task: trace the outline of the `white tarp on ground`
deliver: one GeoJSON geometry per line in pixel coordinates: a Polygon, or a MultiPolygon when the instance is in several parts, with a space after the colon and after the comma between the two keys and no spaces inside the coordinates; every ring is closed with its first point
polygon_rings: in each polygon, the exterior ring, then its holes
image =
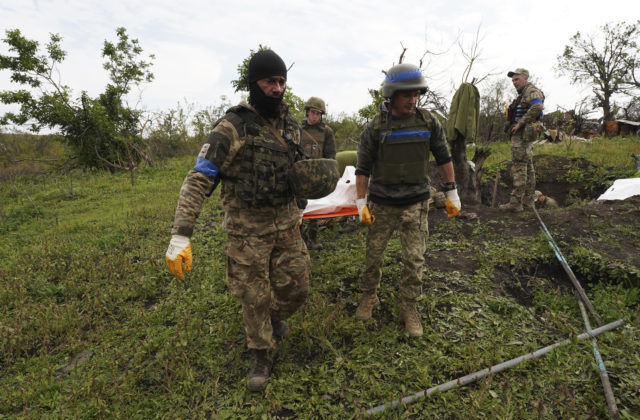
{"type": "Polygon", "coordinates": [[[349,214],[357,214],[356,199],[355,166],[346,166],[344,172],[337,185],[335,190],[330,194],[322,198],[313,200],[309,200],[303,214],[304,218],[320,217],[333,217],[349,214]]]}
{"type": "Polygon", "coordinates": [[[623,200],[631,196],[640,195],[640,178],[629,178],[627,179],[621,179],[615,180],[613,185],[606,190],[597,200],[623,200]]]}

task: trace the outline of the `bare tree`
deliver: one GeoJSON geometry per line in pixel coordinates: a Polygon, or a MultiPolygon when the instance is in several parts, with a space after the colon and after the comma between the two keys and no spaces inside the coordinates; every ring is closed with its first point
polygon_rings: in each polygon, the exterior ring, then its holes
{"type": "MultiPolygon", "coordinates": [[[[448,109],[448,102],[445,96],[432,88],[433,83],[427,83],[426,92],[422,95],[418,104],[418,107],[433,109],[442,115],[446,117],[448,109]]],[[[438,51],[434,51],[427,49],[420,58],[418,66],[423,72],[425,79],[432,80],[436,76],[429,76],[423,67],[427,66],[433,56],[439,56],[445,54],[448,50],[438,51]],[[428,58],[428,61],[424,61],[428,58]]],[[[399,57],[398,64],[402,63],[407,49],[402,43],[400,43],[402,51],[399,57]]]]}
{"type": "MultiPolygon", "coordinates": [[[[417,106],[423,108],[435,110],[442,116],[446,116],[448,111],[448,102],[445,96],[432,87],[435,83],[430,82],[437,78],[438,74],[428,74],[425,68],[428,67],[431,58],[440,55],[446,54],[449,50],[435,51],[427,49],[420,58],[417,65],[422,70],[424,78],[428,81],[425,94],[422,95],[417,106]]],[[[358,116],[366,120],[374,117],[379,109],[380,103],[384,101],[382,94],[382,84],[376,89],[368,89],[372,102],[358,110],[358,116]]],[[[401,50],[397,64],[403,64],[407,48],[400,42],[401,50]]],[[[384,69],[380,71],[386,75],[388,70],[384,69]]],[[[395,61],[392,66],[396,65],[395,61]]]]}
{"type": "Polygon", "coordinates": [[[473,203],[480,203],[480,181],[483,171],[482,164],[491,153],[490,149],[478,147],[472,160],[473,165],[469,164],[466,147],[468,141],[474,142],[478,134],[478,125],[480,121],[480,106],[479,93],[475,84],[487,78],[491,74],[486,74],[479,78],[473,78],[471,83],[467,82],[471,74],[474,65],[480,58],[481,51],[480,46],[481,40],[479,24],[474,41],[465,49],[462,35],[458,35],[458,45],[464,58],[467,62],[462,78],[462,83],[459,89],[465,92],[471,92],[476,99],[476,103],[468,106],[464,111],[475,113],[469,118],[464,118],[464,132],[459,131],[458,118],[454,121],[450,118],[447,124],[447,131],[449,139],[456,180],[459,186],[461,200],[473,203]]]}
{"type": "Polygon", "coordinates": [[[508,104],[508,95],[509,85],[506,78],[492,79],[490,84],[485,83],[485,87],[482,92],[480,102],[481,106],[480,111],[480,120],[478,126],[478,132],[476,142],[486,144],[506,140],[507,136],[504,132],[504,128],[506,123],[506,117],[505,110],[508,104]]]}
{"type": "MultiPolygon", "coordinates": [[[[482,51],[480,48],[480,44],[484,37],[481,37],[480,30],[482,25],[478,25],[477,31],[474,39],[468,47],[464,47],[464,38],[462,34],[458,34],[458,45],[463,57],[468,63],[463,72],[462,83],[467,83],[474,64],[480,59],[482,51]]],[[[493,70],[479,77],[474,77],[470,83],[475,84],[479,84],[489,77],[495,74],[493,70]]]]}
{"type": "Polygon", "coordinates": [[[623,115],[624,119],[635,121],[640,121],[640,98],[634,96],[627,104],[622,107],[623,115]]]}
{"type": "Polygon", "coordinates": [[[599,124],[594,128],[589,129],[588,122],[588,116],[596,111],[589,104],[588,98],[583,98],[573,106],[575,107],[571,112],[571,117],[568,122],[570,126],[568,134],[573,134],[584,137],[587,132],[592,131],[596,134],[599,129],[599,124]]]}

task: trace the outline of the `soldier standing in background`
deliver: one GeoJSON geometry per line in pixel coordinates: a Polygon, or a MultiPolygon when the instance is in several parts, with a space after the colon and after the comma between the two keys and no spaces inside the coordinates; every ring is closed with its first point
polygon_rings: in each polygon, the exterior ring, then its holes
{"type": "MultiPolygon", "coordinates": [[[[302,121],[301,145],[304,153],[308,158],[316,159],[321,158],[336,159],[336,149],[334,135],[332,129],[322,121],[323,115],[326,115],[326,108],[325,103],[320,97],[310,97],[306,102],[304,106],[305,113],[307,118],[302,121]]],[[[303,220],[301,228],[304,239],[308,248],[312,250],[320,250],[324,247],[317,240],[319,225],[318,219],[303,220]]]]}
{"type": "Polygon", "coordinates": [[[289,184],[288,174],[293,165],[288,151],[301,141],[299,124],[288,114],[288,105],[282,102],[286,85],[287,69],[282,59],[273,50],[261,50],[253,55],[248,66],[248,78],[250,89],[248,101],[231,108],[209,135],[198,156],[195,166],[187,175],[181,189],[172,230],[172,238],[166,254],[166,260],[170,270],[177,278],[184,278],[182,263],[186,272],[190,271],[192,262],[190,239],[205,197],[210,195],[221,180],[222,185],[220,195],[225,212],[223,226],[229,238],[226,248],[227,262],[227,281],[230,291],[241,303],[248,348],[253,352],[253,364],[249,373],[248,390],[261,391],[266,387],[273,363],[273,354],[276,344],[274,338],[281,339],[287,335],[288,327],[284,320],[294,313],[304,302],[309,291],[310,259],[298,228],[301,213],[289,184]]]}
{"type": "Polygon", "coordinates": [[[425,93],[427,86],[421,71],[417,66],[403,63],[392,67],[386,74],[381,93],[388,101],[381,104],[380,112],[367,125],[360,138],[356,172],[357,204],[360,220],[369,225],[366,246],[365,265],[360,278],[361,298],[356,313],[357,319],[366,320],[372,317],[372,309],[380,304],[377,294],[381,279],[383,255],[392,233],[398,228],[402,247],[403,272],[399,286],[401,316],[406,330],[410,336],[417,337],[423,335],[423,329],[416,305],[422,294],[422,278],[425,261],[426,242],[428,237],[428,214],[430,194],[428,172],[429,154],[433,155],[445,181],[447,207],[450,217],[457,215],[461,207],[454,176],[454,170],[443,128],[437,119],[425,109],[416,108],[420,95],[425,93]]]}
{"type": "Polygon", "coordinates": [[[531,83],[528,82],[529,74],[528,70],[520,68],[507,73],[519,95],[508,108],[508,115],[509,125],[507,129],[511,142],[511,148],[513,188],[508,203],[500,205],[500,209],[516,212],[524,211],[524,205],[529,206],[533,205],[535,186],[535,173],[533,163],[533,144],[542,128],[540,121],[542,116],[544,97],[543,93],[531,83]]]}

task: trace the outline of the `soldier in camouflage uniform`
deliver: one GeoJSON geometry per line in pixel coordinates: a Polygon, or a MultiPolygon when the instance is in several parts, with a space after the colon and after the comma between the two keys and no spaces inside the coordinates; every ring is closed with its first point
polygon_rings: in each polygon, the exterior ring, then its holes
{"type": "Polygon", "coordinates": [[[507,73],[519,95],[509,108],[509,123],[508,131],[511,141],[511,149],[513,186],[509,203],[503,204],[498,208],[515,212],[520,212],[524,210],[524,206],[531,206],[534,200],[535,182],[535,173],[533,163],[533,143],[543,129],[540,120],[542,116],[544,97],[543,93],[531,83],[528,82],[529,74],[528,70],[521,68],[507,73]]]}
{"type": "MultiPolygon", "coordinates": [[[[315,159],[321,158],[336,159],[336,149],[334,135],[332,129],[322,121],[322,116],[327,113],[325,103],[321,98],[315,97],[310,97],[306,102],[304,106],[305,113],[307,118],[302,121],[302,126],[301,145],[304,153],[307,157],[315,159]]],[[[308,248],[312,250],[320,250],[324,247],[317,240],[319,223],[318,219],[312,219],[310,220],[304,220],[301,227],[304,238],[308,248]]]]}
{"type": "Polygon", "coordinates": [[[383,255],[393,231],[399,230],[402,249],[403,274],[399,286],[401,317],[410,336],[422,336],[423,330],[416,304],[422,294],[422,280],[428,231],[427,219],[430,193],[427,173],[429,154],[433,155],[446,182],[445,187],[450,215],[457,214],[461,208],[454,177],[454,171],[443,128],[437,119],[425,109],[416,108],[419,97],[426,92],[426,82],[418,66],[403,63],[392,67],[387,73],[382,90],[383,96],[389,100],[381,104],[380,112],[367,125],[360,138],[356,171],[357,204],[360,220],[369,225],[366,246],[365,264],[359,284],[363,293],[356,312],[357,319],[367,320],[371,317],[373,308],[379,305],[377,294],[381,279],[383,255]]]}
{"type": "Polygon", "coordinates": [[[226,249],[227,261],[227,281],[230,292],[241,302],[248,349],[253,350],[254,362],[249,374],[248,390],[259,391],[265,389],[271,370],[276,339],[287,335],[288,327],[284,321],[302,305],[309,293],[310,259],[298,228],[301,213],[288,182],[287,173],[292,166],[287,139],[300,144],[300,126],[288,113],[288,106],[282,100],[286,85],[287,68],[281,58],[272,50],[261,50],[253,55],[248,65],[248,77],[250,88],[249,103],[242,102],[229,110],[209,135],[199,154],[194,168],[188,174],[182,186],[173,224],[171,241],[165,258],[174,276],[183,278],[182,267],[188,272],[191,267],[191,249],[189,240],[205,197],[212,193],[220,180],[222,184],[220,195],[225,211],[223,225],[229,239],[226,249]]]}
{"type": "Polygon", "coordinates": [[[535,198],[535,205],[538,207],[554,208],[559,208],[559,205],[556,200],[551,197],[547,196],[537,189],[534,194],[535,198]]]}

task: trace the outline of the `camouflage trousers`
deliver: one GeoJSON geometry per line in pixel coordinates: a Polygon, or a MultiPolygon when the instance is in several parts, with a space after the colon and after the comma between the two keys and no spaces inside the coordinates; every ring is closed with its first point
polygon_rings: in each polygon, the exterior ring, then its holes
{"type": "Polygon", "coordinates": [[[399,286],[399,293],[402,300],[416,302],[422,295],[422,277],[424,269],[426,247],[428,235],[428,200],[406,206],[390,206],[373,203],[369,203],[369,210],[375,217],[375,221],[369,228],[367,238],[365,264],[359,283],[361,290],[365,293],[375,293],[379,287],[382,274],[383,255],[392,234],[396,229],[399,231],[402,250],[403,271],[399,286]]]}
{"type": "Polygon", "coordinates": [[[510,198],[511,204],[529,204],[534,200],[535,184],[535,172],[533,164],[533,141],[535,138],[535,130],[532,124],[528,124],[525,128],[520,130],[511,136],[511,152],[512,164],[511,169],[512,173],[513,187],[510,198]]]}
{"type": "Polygon", "coordinates": [[[319,219],[303,219],[300,229],[303,240],[306,242],[310,239],[316,240],[319,229],[319,219]]]}
{"type": "Polygon", "coordinates": [[[275,347],[271,322],[284,320],[294,313],[305,301],[309,291],[310,265],[309,255],[300,235],[299,228],[295,225],[289,229],[262,236],[240,236],[229,234],[229,242],[226,247],[227,263],[227,283],[232,295],[239,300],[242,306],[244,324],[248,349],[271,349],[275,347]]]}

